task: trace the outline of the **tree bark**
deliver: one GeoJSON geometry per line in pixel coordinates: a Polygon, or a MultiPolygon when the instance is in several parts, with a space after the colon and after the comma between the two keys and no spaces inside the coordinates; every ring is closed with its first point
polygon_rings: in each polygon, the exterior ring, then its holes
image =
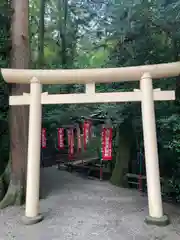
{"type": "Polygon", "coordinates": [[[44,34],[45,28],[44,23],[45,7],[45,1],[47,0],[40,0],[40,13],[39,30],[39,49],[38,64],[39,68],[44,68],[44,34]]]}
{"type": "MultiPolygon", "coordinates": [[[[25,186],[26,182],[26,172],[27,156],[28,124],[28,106],[14,106],[10,107],[9,116],[10,140],[10,149],[11,153],[10,156],[11,170],[10,175],[9,186],[6,194],[0,204],[0,208],[3,208],[9,205],[18,204],[18,205],[22,203],[24,199],[25,186]]],[[[29,1],[27,0],[12,0],[12,10],[13,10],[11,34],[12,45],[11,56],[11,68],[24,69],[29,67],[29,26],[28,28],[29,22],[28,15],[29,1]]],[[[29,92],[29,85],[17,84],[13,84],[11,87],[11,95],[19,95],[25,92],[29,92]]]]}
{"type": "Polygon", "coordinates": [[[117,128],[117,140],[116,138],[117,144],[117,150],[115,162],[115,166],[113,170],[112,175],[110,180],[113,185],[121,186],[125,187],[127,186],[127,182],[124,175],[128,173],[129,163],[131,156],[132,139],[132,135],[128,134],[130,127],[128,130],[128,127],[123,125],[123,126],[117,128]],[[126,131],[127,129],[127,133],[126,131]]]}
{"type": "Polygon", "coordinates": [[[58,11],[60,16],[59,19],[59,39],[61,43],[61,53],[60,51],[61,56],[61,60],[62,68],[67,68],[67,53],[66,40],[67,42],[66,36],[67,32],[66,31],[67,25],[68,7],[68,1],[62,0],[58,0],[58,11]]]}
{"type": "MultiPolygon", "coordinates": [[[[177,76],[176,79],[176,88],[175,93],[176,91],[176,97],[175,104],[179,109],[180,103],[180,76],[177,76]]],[[[179,61],[179,50],[178,52],[180,45],[180,41],[175,39],[173,41],[173,49],[174,59],[175,61],[179,61]]]]}

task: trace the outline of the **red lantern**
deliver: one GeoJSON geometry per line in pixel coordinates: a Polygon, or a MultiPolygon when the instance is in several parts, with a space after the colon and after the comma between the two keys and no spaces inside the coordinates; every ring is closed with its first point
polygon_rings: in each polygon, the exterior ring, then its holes
{"type": "Polygon", "coordinates": [[[101,156],[103,156],[104,142],[104,132],[105,134],[104,128],[102,128],[101,137],[101,156]]]}
{"type": "Polygon", "coordinates": [[[81,152],[82,147],[81,140],[81,136],[80,129],[78,126],[77,131],[77,144],[78,152],[81,152]]]}
{"type": "Polygon", "coordinates": [[[60,149],[64,149],[64,128],[58,128],[58,148],[60,149]]]}
{"type": "Polygon", "coordinates": [[[41,138],[41,142],[42,148],[46,148],[47,147],[46,138],[46,128],[42,128],[41,138]]]}
{"type": "Polygon", "coordinates": [[[112,128],[103,128],[102,131],[102,136],[101,134],[102,138],[102,160],[112,160],[112,128]]]}
{"type": "Polygon", "coordinates": [[[73,129],[69,129],[67,130],[68,138],[68,145],[69,155],[69,159],[72,159],[74,154],[74,130],[73,129]]]}
{"type": "Polygon", "coordinates": [[[89,142],[90,132],[90,128],[91,124],[90,121],[85,121],[83,126],[83,130],[84,144],[84,150],[86,150],[88,142],[89,142]]]}

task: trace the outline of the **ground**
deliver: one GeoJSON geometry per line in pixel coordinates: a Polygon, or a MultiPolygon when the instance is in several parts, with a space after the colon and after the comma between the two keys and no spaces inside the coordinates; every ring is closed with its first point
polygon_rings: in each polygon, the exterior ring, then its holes
{"type": "Polygon", "coordinates": [[[72,174],[64,171],[60,171],[54,168],[47,168],[42,170],[41,179],[44,187],[43,194],[46,198],[41,200],[40,205],[41,211],[46,218],[41,223],[31,226],[24,226],[21,222],[21,217],[24,213],[24,207],[12,207],[0,211],[0,240],[9,240],[13,239],[22,240],[159,240],[173,240],[180,239],[180,210],[176,207],[172,206],[168,204],[164,204],[165,212],[170,215],[172,224],[167,227],[161,227],[147,226],[144,222],[144,218],[148,213],[147,202],[147,198],[141,195],[135,190],[125,189],[113,186],[109,183],[83,178],[74,173],[72,174]]]}

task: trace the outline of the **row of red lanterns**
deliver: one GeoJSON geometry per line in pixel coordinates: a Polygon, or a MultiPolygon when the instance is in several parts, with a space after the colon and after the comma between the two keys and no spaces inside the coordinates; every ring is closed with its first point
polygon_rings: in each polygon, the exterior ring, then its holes
{"type": "MultiPolygon", "coordinates": [[[[102,129],[101,136],[101,142],[102,150],[101,148],[102,154],[102,160],[112,160],[112,128],[107,128],[103,127],[102,129]]],[[[89,121],[85,121],[83,124],[83,143],[84,149],[86,152],[88,143],[90,141],[92,134],[92,123],[89,121]]],[[[74,155],[74,143],[75,139],[74,128],[69,128],[71,129],[67,129],[68,145],[68,151],[69,159],[72,159],[74,155]]],[[[59,128],[57,129],[58,143],[58,149],[60,150],[64,149],[65,145],[64,143],[65,135],[65,129],[63,128],[59,128]]],[[[81,134],[80,127],[78,127],[76,136],[77,138],[77,148],[78,152],[81,152],[82,148],[81,134]]],[[[42,148],[46,148],[47,147],[46,134],[46,128],[42,128],[42,148]]]]}

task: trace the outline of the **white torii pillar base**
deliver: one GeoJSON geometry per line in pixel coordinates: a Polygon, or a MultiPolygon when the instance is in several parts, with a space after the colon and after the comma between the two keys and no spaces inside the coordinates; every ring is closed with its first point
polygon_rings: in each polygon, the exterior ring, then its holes
{"type": "Polygon", "coordinates": [[[41,100],[41,96],[42,88],[40,83],[37,78],[32,78],[30,86],[30,99],[29,122],[29,128],[28,151],[27,174],[26,197],[25,215],[22,219],[23,223],[27,225],[36,224],[34,223],[40,222],[43,218],[39,213],[39,200],[40,178],[40,160],[41,138],[41,121],[42,113],[41,100]]]}
{"type": "Polygon", "coordinates": [[[148,198],[149,212],[149,216],[146,217],[145,221],[146,223],[160,226],[164,226],[169,224],[169,220],[167,216],[163,214],[162,200],[161,193],[160,179],[159,166],[158,154],[157,143],[156,131],[155,114],[154,108],[153,89],[152,80],[151,76],[146,72],[142,77],[140,83],[142,94],[142,103],[141,101],[142,109],[142,118],[143,128],[144,142],[145,156],[146,172],[147,186],[148,198]]]}

